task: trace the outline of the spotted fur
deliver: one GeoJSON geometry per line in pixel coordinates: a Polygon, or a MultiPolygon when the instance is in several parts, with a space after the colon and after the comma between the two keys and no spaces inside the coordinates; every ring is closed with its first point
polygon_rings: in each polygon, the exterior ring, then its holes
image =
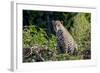
{"type": "Polygon", "coordinates": [[[71,35],[68,31],[63,25],[61,22],[62,21],[57,20],[56,21],[52,21],[53,26],[56,33],[57,41],[58,46],[56,46],[60,49],[61,53],[66,53],[64,52],[69,53],[73,54],[75,50],[76,47],[77,49],[76,43],[71,35]]]}

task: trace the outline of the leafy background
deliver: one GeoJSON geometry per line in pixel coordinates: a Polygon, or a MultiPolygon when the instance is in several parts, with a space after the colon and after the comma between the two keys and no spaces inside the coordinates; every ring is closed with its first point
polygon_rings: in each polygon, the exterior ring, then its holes
{"type": "Polygon", "coordinates": [[[43,59],[42,61],[41,58],[36,55],[34,51],[32,53],[32,55],[26,58],[25,59],[23,54],[23,62],[32,62],[49,61],[55,61],[72,60],[81,60],[85,59],[83,60],[90,59],[91,57],[91,13],[72,12],[58,12],[42,11],[37,11],[27,10],[23,10],[23,49],[25,49],[30,48],[35,46],[38,47],[37,49],[33,48],[33,50],[40,51],[38,53],[43,59]],[[75,55],[71,55],[67,53],[63,54],[60,53],[58,48],[55,46],[57,46],[57,42],[55,33],[53,29],[53,27],[51,23],[52,20],[59,20],[63,21],[64,24],[63,24],[66,29],[68,29],[68,30],[71,34],[76,42],[78,46],[77,51],[75,55]]]}

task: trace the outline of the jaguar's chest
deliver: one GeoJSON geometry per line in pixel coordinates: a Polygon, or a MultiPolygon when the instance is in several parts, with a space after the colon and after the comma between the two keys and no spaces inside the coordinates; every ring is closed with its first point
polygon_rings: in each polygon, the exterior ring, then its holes
{"type": "Polygon", "coordinates": [[[56,34],[58,43],[62,45],[64,44],[64,40],[63,31],[62,30],[58,30],[58,32],[56,34]]]}

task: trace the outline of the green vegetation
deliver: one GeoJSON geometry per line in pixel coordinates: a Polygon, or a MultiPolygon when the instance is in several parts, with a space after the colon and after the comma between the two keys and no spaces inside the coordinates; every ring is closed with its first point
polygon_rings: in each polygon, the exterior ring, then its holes
{"type": "Polygon", "coordinates": [[[38,51],[38,56],[33,50],[33,52],[32,56],[26,59],[23,59],[23,62],[30,62],[47,61],[56,61],[71,60],[75,60],[90,59],[91,57],[91,14],[89,13],[79,13],[75,12],[77,13],[69,12],[49,12],[37,11],[23,10],[23,49],[25,48],[29,48],[34,47],[35,44],[37,48],[38,49],[34,48],[32,49],[38,51]],[[57,47],[57,42],[55,33],[53,28],[51,24],[52,19],[53,20],[60,20],[64,21],[64,25],[68,30],[71,34],[76,42],[78,47],[77,46],[77,50],[76,54],[72,55],[71,55],[67,53],[63,54],[59,53],[59,49],[57,47]],[[43,58],[43,60],[40,59],[43,58]],[[28,60],[29,59],[31,60],[28,60]]]}

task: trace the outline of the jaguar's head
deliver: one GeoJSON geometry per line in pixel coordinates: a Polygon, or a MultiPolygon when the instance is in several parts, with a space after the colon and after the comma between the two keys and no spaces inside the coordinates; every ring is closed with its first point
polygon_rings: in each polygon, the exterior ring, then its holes
{"type": "Polygon", "coordinates": [[[63,22],[58,20],[52,20],[52,24],[55,32],[56,32],[62,28],[63,22]]]}

